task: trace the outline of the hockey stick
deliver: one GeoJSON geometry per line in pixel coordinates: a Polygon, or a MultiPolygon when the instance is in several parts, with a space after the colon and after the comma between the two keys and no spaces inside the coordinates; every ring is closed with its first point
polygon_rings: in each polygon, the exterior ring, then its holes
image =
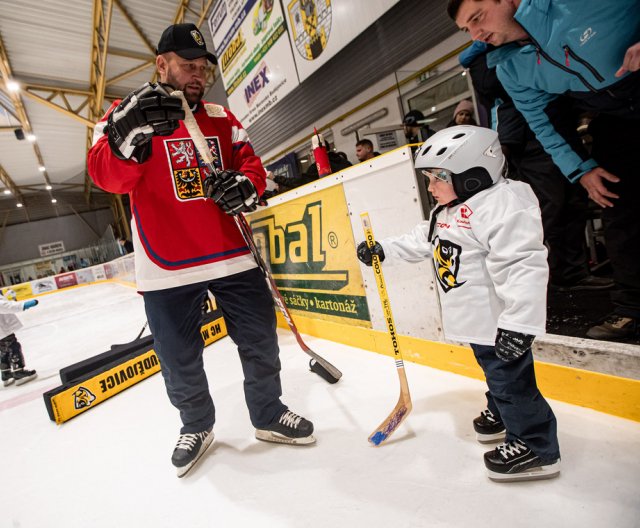
{"type": "MultiPolygon", "coordinates": [[[[264,275],[273,297],[289,326],[302,350],[311,357],[310,364],[310,369],[330,383],[336,383],[342,375],[341,371],[329,362],[317,354],[305,344],[282,297],[270,272],[260,254],[253,239],[251,228],[243,215],[239,213],[233,216],[234,220],[254,258],[264,275]]],[[[212,174],[219,174],[214,164],[214,160],[206,140],[195,119],[188,104],[181,91],[173,91],[172,95],[182,98],[182,104],[185,115],[184,123],[203,161],[212,174]]]]}
{"type": "MultiPolygon", "coordinates": [[[[396,366],[400,383],[400,394],[398,402],[390,414],[376,429],[367,439],[376,446],[387,440],[392,433],[397,429],[410,412],[412,408],[412,404],[401,351],[398,344],[393,317],[379,258],[376,254],[372,254],[372,265],[388,331],[394,353],[396,366]]],[[[361,215],[361,220],[368,248],[372,248],[376,244],[368,213],[364,211],[361,215]]]]}

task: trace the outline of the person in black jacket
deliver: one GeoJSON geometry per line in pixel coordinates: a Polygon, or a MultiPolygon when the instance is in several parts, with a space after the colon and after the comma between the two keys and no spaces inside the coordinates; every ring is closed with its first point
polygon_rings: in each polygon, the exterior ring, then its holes
{"type": "MultiPolygon", "coordinates": [[[[588,210],[588,195],[581,186],[571,184],[562,174],[536,138],[522,115],[515,107],[512,100],[498,80],[495,68],[487,67],[486,54],[493,48],[485,43],[476,41],[459,56],[461,65],[468,69],[480,103],[484,105],[491,117],[491,127],[497,130],[502,148],[506,153],[513,178],[529,183],[538,198],[541,208],[545,242],[549,250],[550,284],[552,288],[560,290],[591,290],[612,288],[613,284],[611,280],[591,275],[588,266],[584,234],[588,210]]],[[[566,99],[560,98],[553,108],[553,118],[556,128],[564,131],[564,136],[570,138],[575,149],[583,149],[576,127],[577,117],[566,99]]]]}

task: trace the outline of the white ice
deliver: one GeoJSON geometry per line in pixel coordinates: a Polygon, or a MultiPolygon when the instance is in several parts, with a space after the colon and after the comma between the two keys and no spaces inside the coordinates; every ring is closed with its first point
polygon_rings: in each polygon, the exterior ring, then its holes
{"type": "Polygon", "coordinates": [[[241,367],[233,344],[228,337],[205,349],[205,365],[217,411],[214,446],[186,478],[178,479],[169,459],[180,427],[177,411],[170,405],[159,373],[58,427],[49,420],[41,393],[60,384],[58,369],[134,339],[145,322],[142,298],[131,288],[114,282],[66,290],[41,297],[39,306],[20,315],[25,325],[18,333],[29,367],[39,370],[39,378],[22,386],[0,389],[0,527],[14,528],[81,527],[262,527],[536,527],[640,527],[640,423],[551,400],[558,419],[564,470],[557,480],[504,484],[487,480],[481,456],[487,448],[476,442],[470,422],[484,406],[484,383],[415,364],[406,364],[415,409],[391,439],[380,447],[369,446],[366,438],[394,407],[400,392],[393,358],[307,336],[306,343],[344,372],[343,380],[333,386],[307,370],[308,359],[287,329],[280,332],[284,403],[315,422],[317,445],[299,448],[256,441],[243,399],[241,367]]]}

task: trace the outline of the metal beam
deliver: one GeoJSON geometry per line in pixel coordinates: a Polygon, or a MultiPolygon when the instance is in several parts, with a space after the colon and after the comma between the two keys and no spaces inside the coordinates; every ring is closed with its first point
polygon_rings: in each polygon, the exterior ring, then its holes
{"type": "MultiPolygon", "coordinates": [[[[91,66],[89,89],[91,93],[88,109],[88,118],[90,122],[95,123],[102,117],[106,82],[106,63],[113,7],[113,0],[106,0],[106,7],[103,0],[93,0],[92,47],[90,65],[91,66]]],[[[88,171],[85,171],[85,197],[89,204],[92,184],[88,171]]],[[[91,148],[93,139],[93,125],[87,127],[86,140],[86,152],[91,148]]]]}
{"type": "Polygon", "coordinates": [[[1,164],[0,167],[0,179],[6,188],[10,189],[13,195],[24,205],[24,202],[22,194],[18,188],[15,183],[10,177],[1,164]]]}
{"type": "Polygon", "coordinates": [[[60,112],[80,122],[93,130],[95,123],[88,119],[78,114],[75,110],[68,108],[63,107],[52,102],[48,99],[46,99],[28,90],[22,92],[28,97],[42,104],[60,112]]]}
{"type": "MultiPolygon", "coordinates": [[[[13,91],[9,91],[6,85],[8,81],[14,78],[10,62],[6,50],[1,34],[0,37],[0,73],[2,74],[3,82],[5,86],[5,90],[12,102],[17,118],[20,122],[21,127],[26,134],[34,134],[21,97],[18,92],[13,91]]],[[[35,141],[33,147],[39,166],[46,166],[39,148],[35,141]]],[[[42,174],[46,184],[51,185],[47,172],[45,170],[42,174]]]]}

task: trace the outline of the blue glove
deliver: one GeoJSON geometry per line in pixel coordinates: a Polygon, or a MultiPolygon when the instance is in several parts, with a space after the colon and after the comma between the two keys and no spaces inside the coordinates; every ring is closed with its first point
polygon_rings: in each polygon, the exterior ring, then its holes
{"type": "Polygon", "coordinates": [[[34,299],[26,301],[25,301],[23,306],[23,310],[26,310],[35,306],[38,305],[38,300],[34,299]]]}

